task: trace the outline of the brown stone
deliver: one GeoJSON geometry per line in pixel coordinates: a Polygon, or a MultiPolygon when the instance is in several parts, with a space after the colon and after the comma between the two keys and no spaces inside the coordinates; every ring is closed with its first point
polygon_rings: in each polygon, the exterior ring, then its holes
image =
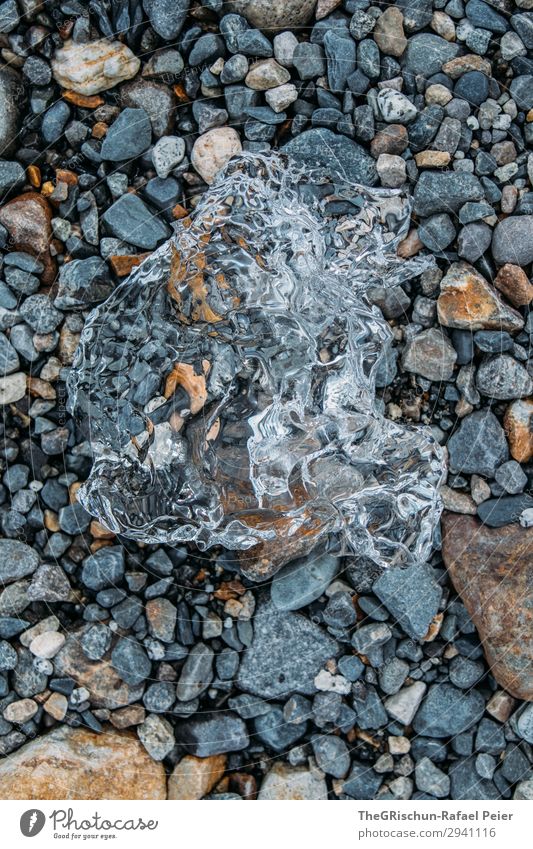
{"type": "Polygon", "coordinates": [[[528,305],[533,299],[533,286],[530,282],[526,274],[520,266],[507,263],[499,269],[494,282],[496,288],[500,290],[511,303],[517,307],[528,305]]]}
{"type": "Polygon", "coordinates": [[[152,760],[136,737],[128,732],[120,732],[107,728],[101,735],[88,730],[60,726],[49,733],[30,742],[0,763],[0,798],[15,800],[20,799],[43,800],[64,799],[87,800],[162,800],[166,798],[165,773],[162,765],[152,760]]]}
{"type": "Polygon", "coordinates": [[[144,254],[132,255],[111,255],[108,260],[113,270],[117,276],[122,277],[129,275],[133,268],[139,265],[150,253],[142,253],[144,254]]]}
{"type": "Polygon", "coordinates": [[[533,398],[527,398],[514,401],[508,408],[504,417],[504,423],[511,454],[514,459],[523,463],[528,463],[533,457],[533,398]]]}
{"type": "Polygon", "coordinates": [[[418,228],[412,228],[406,237],[398,246],[397,253],[400,258],[408,258],[413,256],[420,252],[424,247],[418,235],[418,228]]]}
{"type": "Polygon", "coordinates": [[[407,130],[405,126],[397,124],[390,124],[382,130],[378,132],[372,140],[370,145],[371,155],[375,158],[384,153],[388,154],[399,155],[405,151],[409,143],[407,130]]]}
{"type": "Polygon", "coordinates": [[[30,165],[26,170],[28,180],[33,187],[39,188],[41,184],[41,172],[38,166],[34,165],[30,165]]]}
{"type": "Polygon", "coordinates": [[[449,164],[451,157],[449,152],[445,151],[429,150],[424,150],[415,155],[415,159],[417,167],[422,168],[438,168],[447,166],[449,164]]]}
{"type": "Polygon", "coordinates": [[[222,777],[226,764],[226,755],[220,754],[205,758],[201,758],[186,755],[175,767],[169,778],[168,785],[168,800],[200,800],[206,796],[222,777]]]}
{"type": "Polygon", "coordinates": [[[322,19],[326,17],[340,5],[341,5],[342,0],[318,0],[318,1],[315,13],[315,17],[317,21],[322,19]]]}
{"type": "Polygon", "coordinates": [[[98,95],[83,95],[74,91],[63,91],[62,96],[66,101],[82,108],[94,109],[103,104],[104,102],[103,98],[98,95]]]}
{"type": "Polygon", "coordinates": [[[504,303],[496,291],[475,268],[463,261],[453,263],[441,281],[441,293],[437,302],[437,310],[440,323],[444,326],[471,331],[484,330],[503,330],[517,333],[523,326],[524,322],[520,314],[504,303]]]}
{"type": "Polygon", "coordinates": [[[123,729],[142,724],[146,718],[146,712],[144,707],[138,703],[134,705],[129,705],[123,708],[113,711],[110,716],[111,723],[118,729],[123,729]]]}
{"type": "Polygon", "coordinates": [[[478,631],[491,672],[500,685],[516,698],[533,700],[533,676],[531,672],[533,660],[533,561],[531,554],[533,543],[533,528],[526,529],[515,523],[499,528],[489,528],[473,517],[457,515],[445,512],[442,521],[443,542],[442,551],[444,561],[453,583],[478,631]]]}
{"type": "Polygon", "coordinates": [[[72,364],[75,352],[79,342],[80,334],[72,331],[68,328],[66,324],[63,324],[60,331],[59,348],[59,357],[62,363],[66,365],[72,364]]]}
{"type": "Polygon", "coordinates": [[[44,264],[44,269],[41,279],[44,284],[51,284],[55,278],[56,270],[56,262],[51,256],[49,250],[49,244],[52,237],[52,229],[51,225],[52,211],[46,199],[37,193],[28,192],[16,197],[0,208],[0,222],[8,231],[13,243],[13,249],[24,251],[38,258],[44,264]]]}
{"type": "Polygon", "coordinates": [[[442,72],[448,76],[454,81],[464,74],[471,71],[479,71],[490,78],[492,69],[490,61],[476,54],[468,54],[454,58],[442,65],[442,72]]]}
{"type": "Polygon", "coordinates": [[[74,679],[78,687],[85,686],[89,692],[93,706],[111,709],[120,708],[140,699],[144,689],[143,685],[131,686],[125,683],[111,665],[109,654],[99,661],[92,661],[87,658],[80,647],[80,640],[84,629],[69,635],[64,646],[54,658],[54,665],[57,676],[69,676],[74,679]]]}
{"type": "Polygon", "coordinates": [[[62,693],[54,692],[49,697],[43,705],[44,710],[51,716],[58,721],[62,721],[66,714],[68,707],[68,700],[62,693]]]}
{"type": "Polygon", "coordinates": [[[404,33],[403,24],[403,14],[397,7],[390,5],[377,20],[376,24],[373,31],[373,37],[377,45],[382,53],[396,57],[401,57],[407,47],[407,40],[404,33]]]}

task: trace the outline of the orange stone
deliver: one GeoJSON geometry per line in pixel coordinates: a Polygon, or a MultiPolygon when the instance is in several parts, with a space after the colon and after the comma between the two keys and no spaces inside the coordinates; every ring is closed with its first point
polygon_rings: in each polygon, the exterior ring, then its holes
{"type": "Polygon", "coordinates": [[[466,262],[461,261],[453,263],[441,281],[441,293],[437,302],[438,317],[441,324],[447,327],[471,331],[484,330],[503,330],[516,333],[523,327],[524,321],[520,314],[504,303],[497,292],[476,269],[466,262]]]}
{"type": "Polygon", "coordinates": [[[73,91],[63,91],[62,95],[65,100],[77,106],[84,108],[94,109],[103,104],[104,103],[104,99],[98,95],[83,95],[73,91]]]}
{"type": "Polygon", "coordinates": [[[120,277],[125,277],[149,255],[149,252],[137,255],[113,255],[109,257],[109,262],[113,271],[120,277]]]}
{"type": "Polygon", "coordinates": [[[512,457],[519,462],[528,463],[533,457],[533,398],[527,398],[514,401],[507,409],[504,418],[504,425],[506,432],[512,457]]]}
{"type": "Polygon", "coordinates": [[[100,121],[94,124],[92,130],[92,136],[97,139],[103,138],[106,134],[108,129],[108,125],[104,122],[100,121]]]}
{"type": "Polygon", "coordinates": [[[453,80],[457,79],[464,74],[471,71],[478,71],[484,74],[488,77],[491,77],[492,73],[491,63],[486,59],[476,54],[467,54],[450,60],[441,67],[444,74],[453,80]]]}
{"type": "Polygon", "coordinates": [[[165,772],[162,764],[152,760],[136,736],[130,732],[120,732],[108,727],[102,735],[82,728],[72,728],[63,725],[25,745],[0,763],[0,798],[15,800],[21,799],[42,800],[66,799],[71,800],[164,800],[166,796],[165,772]]]}
{"type": "Polygon", "coordinates": [[[524,271],[520,266],[506,263],[499,270],[494,282],[496,288],[500,290],[511,303],[517,307],[528,305],[533,299],[533,287],[524,271]]]}
{"type": "Polygon", "coordinates": [[[28,180],[33,187],[39,188],[41,184],[41,172],[38,166],[34,165],[29,165],[26,170],[28,180]]]}
{"type": "Polygon", "coordinates": [[[52,237],[52,229],[51,225],[52,213],[50,206],[42,195],[28,191],[16,197],[0,208],[0,223],[7,229],[12,240],[14,249],[24,251],[38,258],[44,264],[44,269],[41,279],[44,284],[51,284],[55,278],[56,270],[56,262],[51,256],[49,250],[49,244],[52,237]]]}
{"type": "Polygon", "coordinates": [[[169,777],[168,786],[168,800],[200,800],[206,796],[222,777],[226,764],[226,755],[220,754],[205,758],[201,758],[187,755],[178,763],[169,777]]]}

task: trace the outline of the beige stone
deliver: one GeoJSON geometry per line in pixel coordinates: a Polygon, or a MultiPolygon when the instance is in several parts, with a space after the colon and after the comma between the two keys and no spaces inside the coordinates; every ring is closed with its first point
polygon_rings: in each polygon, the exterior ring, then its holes
{"type": "Polygon", "coordinates": [[[376,24],[373,31],[373,37],[381,52],[391,56],[400,57],[406,49],[407,43],[403,28],[403,14],[397,7],[390,5],[377,20],[376,24]]]}
{"type": "Polygon", "coordinates": [[[55,631],[47,631],[34,638],[29,647],[31,652],[37,657],[48,659],[54,658],[65,642],[65,635],[55,631]]]}
{"type": "Polygon", "coordinates": [[[325,780],[321,773],[313,771],[306,767],[292,767],[279,761],[271,769],[263,779],[258,796],[258,800],[327,800],[327,788],[325,780]]]}
{"type": "Polygon", "coordinates": [[[98,734],[88,730],[60,726],[49,733],[30,742],[0,763],[0,798],[13,800],[20,799],[43,800],[56,799],[125,800],[161,800],[166,798],[166,784],[163,766],[151,759],[134,735],[106,728],[104,733],[98,734]]]}
{"type": "Polygon", "coordinates": [[[221,754],[210,757],[202,758],[187,755],[176,765],[168,780],[168,799],[173,800],[198,800],[204,798],[220,780],[226,767],[226,755],[221,754]]]}
{"type": "Polygon", "coordinates": [[[220,170],[227,164],[231,158],[242,151],[242,146],[238,133],[230,127],[222,127],[212,129],[200,136],[194,144],[191,155],[191,163],[206,183],[211,184],[220,170]]]}
{"type": "Polygon", "coordinates": [[[44,710],[51,716],[58,721],[62,721],[66,714],[68,706],[68,701],[65,695],[56,692],[51,694],[43,706],[44,710]]]}
{"type": "Polygon", "coordinates": [[[84,95],[92,95],[112,88],[118,84],[135,76],[140,68],[140,61],[127,46],[118,41],[97,40],[92,42],[78,44],[68,40],[62,48],[56,51],[52,64],[52,68],[55,79],[63,88],[84,95]]]}
{"type": "Polygon", "coordinates": [[[38,706],[33,699],[25,698],[11,703],[4,709],[3,714],[4,719],[9,722],[13,722],[19,724],[23,724],[33,718],[38,710],[38,706]]]}

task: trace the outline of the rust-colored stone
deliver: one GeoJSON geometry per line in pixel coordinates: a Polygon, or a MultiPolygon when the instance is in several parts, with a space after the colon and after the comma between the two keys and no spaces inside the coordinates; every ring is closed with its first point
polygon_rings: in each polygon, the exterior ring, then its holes
{"type": "Polygon", "coordinates": [[[531,553],[533,546],[533,528],[526,529],[515,523],[499,528],[489,528],[473,517],[444,512],[442,521],[443,541],[443,558],[453,583],[478,631],[491,672],[501,686],[516,698],[533,701],[533,560],[531,553]]]}
{"type": "Polygon", "coordinates": [[[99,121],[94,124],[92,128],[92,136],[97,139],[103,138],[106,134],[108,130],[108,126],[105,122],[99,121]]]}
{"type": "Polygon", "coordinates": [[[448,76],[454,81],[464,74],[471,71],[479,71],[490,78],[492,70],[490,61],[476,54],[467,54],[450,60],[442,66],[442,72],[448,76]]]}
{"type": "Polygon", "coordinates": [[[49,244],[52,237],[52,229],[51,225],[52,211],[46,199],[37,193],[27,192],[16,197],[0,208],[0,223],[7,229],[12,240],[14,249],[24,251],[38,258],[44,264],[44,270],[41,277],[42,282],[47,285],[53,282],[56,272],[56,262],[51,256],[49,250],[49,244]]]}
{"type": "Polygon", "coordinates": [[[221,754],[203,758],[186,755],[175,767],[168,780],[168,800],[199,800],[205,797],[218,782],[221,778],[224,772],[226,764],[226,755],[221,754]]]}
{"type": "Polygon", "coordinates": [[[418,231],[416,228],[412,228],[406,237],[398,246],[397,253],[400,258],[409,258],[419,253],[424,247],[418,235],[418,231]]]}
{"type": "Polygon", "coordinates": [[[118,277],[125,277],[130,274],[133,268],[139,265],[150,253],[142,253],[144,254],[132,255],[113,255],[108,258],[109,264],[118,277]]]}
{"type": "Polygon", "coordinates": [[[524,323],[520,314],[503,302],[496,291],[474,267],[464,261],[453,263],[441,282],[441,293],[437,302],[438,319],[443,326],[472,331],[483,330],[503,330],[515,333],[522,328],[524,323]]]}
{"type": "Polygon", "coordinates": [[[51,732],[28,743],[0,764],[0,798],[7,799],[51,800],[55,799],[96,800],[161,800],[166,798],[165,772],[162,765],[152,760],[135,735],[128,732],[119,732],[107,727],[103,735],[81,728],[77,729],[61,726],[51,732]]]}
{"type": "Polygon", "coordinates": [[[496,288],[500,290],[511,303],[517,307],[529,305],[533,298],[533,287],[523,269],[519,266],[507,263],[499,269],[494,282],[496,288]]]}
{"type": "Polygon", "coordinates": [[[41,172],[38,166],[34,165],[27,166],[26,172],[28,179],[31,185],[35,188],[39,188],[41,184],[41,172]]]}
{"type": "Polygon", "coordinates": [[[507,409],[504,418],[504,423],[511,454],[514,459],[523,463],[528,463],[533,457],[533,398],[527,398],[514,401],[507,409]]]}
{"type": "Polygon", "coordinates": [[[408,133],[405,126],[398,124],[390,124],[382,130],[378,132],[372,140],[370,146],[370,150],[373,157],[377,158],[384,153],[388,154],[399,155],[405,151],[409,144],[408,133]]]}
{"type": "Polygon", "coordinates": [[[438,168],[447,166],[451,160],[451,156],[448,151],[426,150],[415,154],[415,160],[418,168],[438,168]]]}
{"type": "Polygon", "coordinates": [[[74,91],[67,90],[62,93],[63,98],[68,102],[82,108],[94,109],[103,104],[105,99],[98,95],[83,95],[74,91]]]}

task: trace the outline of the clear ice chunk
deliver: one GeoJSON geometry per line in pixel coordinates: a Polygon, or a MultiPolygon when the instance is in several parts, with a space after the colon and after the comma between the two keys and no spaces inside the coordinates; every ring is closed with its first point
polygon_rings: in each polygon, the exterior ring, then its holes
{"type": "Polygon", "coordinates": [[[438,492],[444,473],[443,453],[429,429],[386,420],[375,395],[375,374],[393,336],[379,309],[364,299],[370,286],[393,286],[422,272],[432,260],[420,257],[407,261],[397,256],[397,246],[408,232],[410,199],[398,191],[370,189],[309,172],[282,155],[245,155],[231,161],[188,216],[177,224],[174,235],[146,259],[87,319],[68,382],[70,408],[89,441],[95,458],[91,474],[77,496],[86,509],[113,532],[147,543],[193,542],[202,550],[219,544],[234,552],[243,573],[256,580],[271,576],[285,563],[321,545],[366,557],[382,566],[420,561],[428,557],[441,508],[438,492]]]}

